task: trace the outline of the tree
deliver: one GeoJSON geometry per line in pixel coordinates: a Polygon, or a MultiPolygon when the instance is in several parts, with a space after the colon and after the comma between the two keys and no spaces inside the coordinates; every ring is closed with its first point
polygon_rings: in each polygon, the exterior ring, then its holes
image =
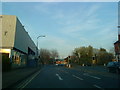
{"type": "Polygon", "coordinates": [[[50,54],[49,50],[45,49],[40,49],[40,57],[41,61],[45,64],[45,63],[48,64],[50,59],[50,54]]]}
{"type": "Polygon", "coordinates": [[[57,51],[58,50],[53,49],[53,50],[44,49],[40,49],[40,58],[42,63],[51,64],[54,62],[55,58],[58,58],[59,56],[59,55],[57,51]]]}
{"type": "Polygon", "coordinates": [[[113,53],[111,54],[115,55],[115,51],[114,47],[111,47],[109,51],[109,53],[113,53]]]}
{"type": "Polygon", "coordinates": [[[89,45],[88,47],[83,47],[75,48],[72,55],[74,56],[74,60],[71,61],[76,62],[76,60],[78,64],[92,64],[93,56],[96,63],[97,64],[101,65],[106,64],[110,61],[112,61],[113,57],[114,59],[114,54],[110,52],[106,52],[108,51],[104,48],[96,49],[98,48],[93,48],[93,47],[89,45]]]}
{"type": "Polygon", "coordinates": [[[59,57],[59,55],[57,51],[57,50],[54,49],[50,51],[51,55],[51,58],[55,59],[55,58],[59,57]]]}
{"type": "MultiPolygon", "coordinates": [[[[70,58],[71,59],[71,63],[77,63],[78,60],[76,59],[78,59],[75,53],[76,52],[72,52],[72,54],[70,58]]],[[[66,60],[68,63],[67,59],[66,60]]]]}
{"type": "Polygon", "coordinates": [[[79,64],[91,64],[93,53],[93,47],[91,46],[87,46],[89,47],[84,47],[76,48],[74,49],[73,54],[76,55],[78,63],[79,64]]]}
{"type": "Polygon", "coordinates": [[[53,62],[54,64],[55,59],[59,57],[59,55],[57,51],[57,50],[54,49],[50,51],[51,62],[53,62]]]}
{"type": "Polygon", "coordinates": [[[98,64],[101,65],[106,64],[111,61],[112,61],[112,60],[114,57],[115,56],[111,53],[107,52],[107,50],[103,48],[101,48],[99,49],[98,58],[98,64]]]}

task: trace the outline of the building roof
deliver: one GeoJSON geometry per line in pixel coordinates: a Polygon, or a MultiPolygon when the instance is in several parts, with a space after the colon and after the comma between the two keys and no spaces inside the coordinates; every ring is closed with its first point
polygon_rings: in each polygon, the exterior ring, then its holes
{"type": "Polygon", "coordinates": [[[117,40],[114,44],[120,43],[119,39],[118,42],[117,40]]]}

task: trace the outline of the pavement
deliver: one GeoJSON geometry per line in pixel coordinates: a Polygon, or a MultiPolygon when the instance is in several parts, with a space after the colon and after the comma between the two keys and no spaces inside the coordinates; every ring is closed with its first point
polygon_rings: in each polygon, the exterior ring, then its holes
{"type": "Polygon", "coordinates": [[[84,67],[89,70],[102,72],[108,72],[107,67],[103,65],[100,65],[96,66],[98,65],[86,66],[81,66],[76,64],[72,64],[72,68],[79,69],[84,68],[84,67]]]}
{"type": "Polygon", "coordinates": [[[9,88],[13,87],[19,83],[33,74],[41,69],[41,67],[24,67],[26,68],[21,68],[9,71],[10,72],[2,72],[2,88],[4,89],[5,88],[9,88]]]}

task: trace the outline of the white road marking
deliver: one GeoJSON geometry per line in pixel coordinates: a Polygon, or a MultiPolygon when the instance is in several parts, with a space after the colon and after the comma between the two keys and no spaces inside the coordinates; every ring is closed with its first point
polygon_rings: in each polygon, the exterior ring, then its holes
{"type": "Polygon", "coordinates": [[[101,78],[94,76],[90,75],[86,73],[83,74],[83,75],[91,77],[97,79],[101,79],[101,78]]]}
{"type": "Polygon", "coordinates": [[[64,80],[58,75],[60,74],[56,74],[56,75],[59,79],[60,80],[64,80]]]}
{"type": "Polygon", "coordinates": [[[80,80],[84,80],[83,79],[75,75],[71,75],[74,77],[80,80]]]}
{"type": "Polygon", "coordinates": [[[41,70],[37,72],[30,80],[26,80],[23,84],[18,87],[19,88],[23,88],[29,84],[41,71],[41,70]]]}
{"type": "Polygon", "coordinates": [[[97,85],[93,85],[94,87],[104,90],[103,88],[97,85]]]}

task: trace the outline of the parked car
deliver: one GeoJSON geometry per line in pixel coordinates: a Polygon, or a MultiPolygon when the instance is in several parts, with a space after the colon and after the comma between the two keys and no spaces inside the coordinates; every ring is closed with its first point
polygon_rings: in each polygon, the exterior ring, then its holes
{"type": "Polygon", "coordinates": [[[109,62],[107,65],[108,71],[111,72],[120,73],[120,62],[109,62]]]}

